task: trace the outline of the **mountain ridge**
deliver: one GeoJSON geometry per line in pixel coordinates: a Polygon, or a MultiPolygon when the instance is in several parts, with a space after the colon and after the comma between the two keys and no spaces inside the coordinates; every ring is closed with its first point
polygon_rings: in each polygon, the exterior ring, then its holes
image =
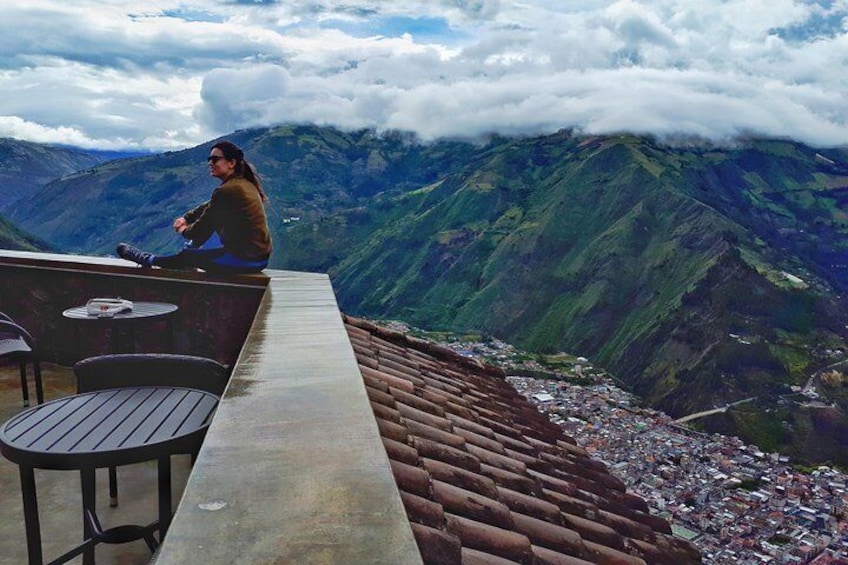
{"type": "MultiPolygon", "coordinates": [[[[839,261],[848,247],[841,238],[848,230],[848,161],[845,150],[813,148],[781,140],[747,140],[732,148],[670,146],[635,136],[580,136],[566,130],[548,136],[516,138],[495,137],[480,145],[451,140],[423,145],[402,134],[380,136],[368,131],[344,132],[310,125],[238,131],[227,137],[241,146],[262,175],[276,247],[271,267],[329,272],[342,309],[353,315],[398,318],[423,328],[477,329],[534,351],[578,351],[610,370],[653,405],[677,416],[751,396],[767,398],[796,385],[827,360],[824,349],[847,351],[842,290],[848,286],[848,274],[839,261]]],[[[14,209],[12,219],[63,249],[96,254],[112,253],[116,242],[125,239],[158,252],[175,245],[170,220],[209,196],[214,183],[206,176],[205,157],[213,141],[182,151],[109,163],[49,184],[14,209]]],[[[773,447],[804,457],[804,446],[780,434],[773,447]]],[[[756,434],[732,414],[715,426],[756,434]]],[[[848,398],[835,388],[830,392],[844,414],[848,398]]],[[[846,456],[831,448],[827,455],[848,464],[846,456]]],[[[799,409],[797,427],[811,423],[799,409]]]]}

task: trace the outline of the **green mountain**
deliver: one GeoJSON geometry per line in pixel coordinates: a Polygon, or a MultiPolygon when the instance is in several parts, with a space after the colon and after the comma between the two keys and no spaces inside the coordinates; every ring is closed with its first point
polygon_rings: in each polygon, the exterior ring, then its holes
{"type": "Polygon", "coordinates": [[[286,263],[302,268],[327,266],[344,310],[379,317],[395,317],[423,327],[482,330],[530,349],[578,351],[611,370],[651,404],[679,416],[750,397],[758,398],[756,419],[747,414],[751,404],[706,421],[707,428],[740,434],[773,450],[845,464],[846,406],[835,393],[828,396],[842,406],[823,420],[821,407],[803,408],[804,399],[792,395],[791,386],[802,385],[817,368],[835,361],[832,352],[845,349],[845,307],[838,293],[845,285],[843,234],[846,220],[839,200],[844,180],[843,155],[836,150],[828,156],[789,142],[749,142],[735,149],[674,149],[631,137],[586,139],[562,135],[506,141],[480,151],[465,169],[411,193],[378,196],[370,203],[318,223],[298,226],[287,231],[286,263]],[[833,440],[829,448],[811,452],[810,436],[825,433],[833,440]],[[773,434],[788,426],[809,432],[773,434]]]}
{"type": "Polygon", "coordinates": [[[53,180],[93,166],[120,155],[116,153],[100,152],[40,144],[0,137],[0,158],[4,165],[0,172],[0,211],[5,212],[18,201],[27,198],[44,185],[53,180]]]}
{"type": "MultiPolygon", "coordinates": [[[[281,233],[293,216],[304,222],[318,222],[334,213],[347,210],[386,190],[413,190],[459,168],[475,149],[471,145],[454,142],[424,147],[405,135],[378,136],[371,132],[342,133],[331,129],[302,126],[234,132],[228,139],[244,148],[250,162],[258,169],[270,201],[268,208],[269,222],[281,233]]],[[[67,251],[111,255],[118,241],[130,241],[154,251],[176,251],[182,240],[170,230],[172,220],[207,199],[219,181],[209,176],[205,160],[214,141],[183,151],[115,161],[64,178],[46,186],[28,200],[15,207],[10,218],[67,251]]]]}
{"type": "MultiPolygon", "coordinates": [[[[477,329],[535,351],[574,351],[609,369],[650,403],[678,416],[753,397],[750,401],[704,423],[799,457],[847,464],[848,398],[838,378],[816,387],[835,407],[821,408],[794,394],[791,387],[804,385],[816,370],[844,359],[846,332],[843,293],[848,286],[848,255],[846,251],[848,156],[844,151],[815,149],[787,141],[748,140],[730,148],[699,146],[674,147],[631,136],[586,137],[564,132],[535,138],[494,138],[477,145],[458,141],[420,144],[410,137],[301,126],[235,132],[229,138],[243,147],[264,178],[276,244],[272,267],[330,272],[342,308],[350,314],[398,318],[424,328],[477,329]],[[824,432],[832,442],[813,451],[804,439],[824,432]]],[[[175,248],[171,220],[207,197],[216,182],[206,176],[205,159],[211,143],[184,151],[109,163],[50,184],[16,208],[11,219],[63,249],[89,253],[111,253],[117,241],[128,240],[157,251],[175,248]]]]}
{"type": "Polygon", "coordinates": [[[37,237],[25,232],[10,222],[4,217],[0,215],[0,249],[23,251],[46,252],[55,250],[49,243],[44,241],[37,237]]]}

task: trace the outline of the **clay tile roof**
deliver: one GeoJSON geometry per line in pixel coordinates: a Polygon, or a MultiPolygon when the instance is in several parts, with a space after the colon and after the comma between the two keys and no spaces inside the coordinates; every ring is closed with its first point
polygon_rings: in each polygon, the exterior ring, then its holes
{"type": "Polygon", "coordinates": [[[607,564],[638,565],[685,565],[702,563],[698,550],[690,543],[672,536],[668,522],[650,514],[645,500],[625,491],[625,485],[520,395],[506,382],[503,371],[431,343],[353,317],[344,318],[371,405],[412,530],[425,564],[452,565],[513,564],[566,565],[607,564]]]}

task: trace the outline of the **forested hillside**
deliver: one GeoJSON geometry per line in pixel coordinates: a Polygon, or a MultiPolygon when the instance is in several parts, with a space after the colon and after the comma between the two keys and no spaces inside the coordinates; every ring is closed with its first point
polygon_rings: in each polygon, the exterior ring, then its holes
{"type": "Polygon", "coordinates": [[[17,201],[28,198],[37,190],[53,180],[78,171],[83,170],[123,154],[92,151],[45,145],[0,137],[0,160],[4,164],[0,171],[0,212],[4,212],[17,201]]]}
{"type": "MultiPolygon", "coordinates": [[[[844,151],[816,149],[785,141],[748,140],[731,147],[693,146],[673,147],[635,136],[586,137],[564,132],[536,138],[493,138],[479,145],[459,141],[421,144],[409,137],[301,126],[239,131],[228,138],[241,145],[264,178],[275,241],[273,267],[329,272],[342,308],[350,314],[396,318],[427,328],[476,329],[537,351],[565,350],[588,356],[617,375],[650,403],[678,416],[755,395],[760,401],[755,415],[728,412],[721,427],[801,456],[808,451],[795,433],[774,433],[783,429],[821,430],[819,414],[793,408],[789,422],[776,408],[792,402],[790,386],[803,384],[821,366],[834,363],[846,349],[846,313],[842,293],[848,285],[846,250],[848,163],[844,151]]],[[[109,163],[51,184],[14,210],[13,220],[66,251],[109,254],[124,239],[155,250],[173,249],[177,243],[169,227],[173,218],[207,198],[215,184],[204,167],[210,143],[185,151],[109,163]]],[[[845,396],[838,385],[827,393],[841,407],[825,420],[833,445],[815,458],[845,461],[845,396]]]]}

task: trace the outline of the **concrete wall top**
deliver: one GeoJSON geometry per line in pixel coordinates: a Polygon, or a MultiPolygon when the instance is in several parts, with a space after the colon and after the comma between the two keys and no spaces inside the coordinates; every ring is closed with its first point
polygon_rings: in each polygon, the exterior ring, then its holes
{"type": "Polygon", "coordinates": [[[190,478],[173,523],[157,559],[157,565],[193,563],[215,564],[322,563],[421,564],[421,560],[380,437],[351,345],[328,276],[319,274],[279,272],[271,274],[268,288],[190,478]]]}

